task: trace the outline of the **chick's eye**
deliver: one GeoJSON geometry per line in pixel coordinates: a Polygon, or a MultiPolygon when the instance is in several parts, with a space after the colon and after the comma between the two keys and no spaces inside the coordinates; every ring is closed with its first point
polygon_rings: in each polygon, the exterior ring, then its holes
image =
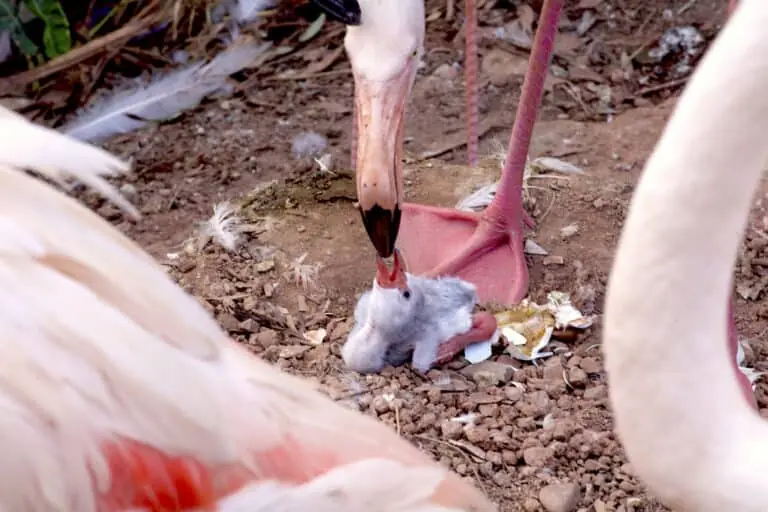
{"type": "Polygon", "coordinates": [[[408,299],[411,297],[411,293],[409,290],[405,290],[402,292],[402,296],[406,299],[408,299]]]}

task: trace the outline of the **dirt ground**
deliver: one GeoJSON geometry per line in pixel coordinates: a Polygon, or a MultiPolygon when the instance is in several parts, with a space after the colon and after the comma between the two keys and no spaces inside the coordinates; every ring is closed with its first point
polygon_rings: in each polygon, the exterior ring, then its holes
{"type": "MultiPolygon", "coordinates": [[[[542,301],[550,290],[569,292],[583,313],[599,315],[596,324],[571,345],[561,344],[556,355],[535,365],[496,355],[493,360],[513,368],[495,386],[478,379],[476,369],[459,359],[422,377],[407,368],[387,368],[381,375],[361,376],[345,369],[339,355],[356,299],[372,280],[375,259],[355,206],[354,182],[348,173],[352,84],[343,58],[329,70],[304,80],[267,78],[241,96],[210,102],[176,121],[113,140],[108,148],[135,160],[136,174],[121,186],[145,215],[140,225],[129,224],[108,204],[98,209],[167,266],[171,274],[213,312],[229,332],[267,360],[292,373],[319,380],[332,398],[381,420],[453,470],[472,479],[505,510],[593,511],[666,510],[638,484],[613,434],[600,348],[602,300],[613,251],[635,182],[674,103],[681,81],[679,55],[660,64],[642,64],[642,56],[671,27],[693,24],[708,41],[725,19],[725,0],[651,2],[583,0],[569,4],[561,29],[554,72],[537,127],[531,156],[553,156],[584,168],[585,175],[530,181],[536,229],[529,235],[555,258],[530,257],[532,299],[542,301]],[[187,243],[223,199],[242,206],[240,213],[248,228],[234,252],[210,243],[201,251],[187,243]],[[309,130],[326,137],[336,173],[322,173],[312,159],[292,157],[292,138],[309,130]],[[321,344],[310,344],[302,335],[323,327],[329,334],[321,344]],[[576,224],[577,234],[564,237],[561,228],[576,224]]],[[[498,162],[487,162],[475,170],[464,166],[464,91],[461,67],[463,50],[459,19],[445,20],[443,1],[428,1],[428,37],[423,65],[415,85],[406,126],[407,195],[414,201],[451,206],[477,187],[498,179],[498,162]],[[424,153],[452,147],[433,159],[423,159],[424,153]]],[[[490,155],[505,147],[528,54],[496,36],[516,15],[515,4],[487,1],[481,12],[482,114],[484,129],[480,153],[490,155]]],[[[737,276],[736,309],[740,336],[748,342],[747,361],[760,370],[768,369],[768,345],[764,336],[768,311],[761,301],[767,279],[768,220],[759,199],[737,276]]],[[[305,60],[318,59],[341,43],[339,36],[305,60]]],[[[768,388],[760,382],[756,391],[761,408],[768,407],[768,388]]],[[[298,58],[285,62],[284,72],[306,64],[298,58]]]]}

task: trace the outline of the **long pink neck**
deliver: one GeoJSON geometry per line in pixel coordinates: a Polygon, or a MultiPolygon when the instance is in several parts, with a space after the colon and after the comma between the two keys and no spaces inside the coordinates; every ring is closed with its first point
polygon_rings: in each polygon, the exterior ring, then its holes
{"type": "Polygon", "coordinates": [[[563,5],[563,0],[544,0],[524,82],[506,158],[505,166],[495,199],[486,211],[487,216],[505,215],[509,218],[522,209],[522,180],[535,122],[543,94],[544,85],[554,45],[558,22],[563,5]]]}
{"type": "Polygon", "coordinates": [[[475,0],[465,0],[465,89],[467,112],[467,125],[468,137],[467,148],[469,165],[473,167],[477,164],[478,146],[478,122],[479,118],[478,105],[478,72],[477,15],[475,0]]]}

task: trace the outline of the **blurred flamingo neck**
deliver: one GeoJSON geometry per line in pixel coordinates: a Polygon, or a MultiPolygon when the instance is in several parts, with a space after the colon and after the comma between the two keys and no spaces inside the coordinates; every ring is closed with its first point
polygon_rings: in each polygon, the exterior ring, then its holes
{"type": "Polygon", "coordinates": [[[759,0],[743,0],[696,70],[647,165],[636,191],[618,249],[607,296],[604,347],[617,428],[628,455],[639,476],[670,506],[683,511],[768,510],[768,428],[746,403],[737,384],[726,345],[726,298],[730,292],[733,266],[752,201],[768,152],[764,137],[768,122],[768,63],[754,56],[768,54],[768,5],[759,0]]]}
{"type": "Polygon", "coordinates": [[[524,171],[535,122],[542,99],[545,81],[553,50],[559,17],[563,6],[563,0],[544,0],[528,66],[524,81],[500,183],[494,201],[490,204],[485,213],[488,218],[517,218],[522,208],[522,187],[524,171]]]}

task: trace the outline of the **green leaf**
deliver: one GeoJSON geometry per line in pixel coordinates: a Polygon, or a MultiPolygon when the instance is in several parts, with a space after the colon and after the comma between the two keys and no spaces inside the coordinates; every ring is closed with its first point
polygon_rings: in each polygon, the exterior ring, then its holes
{"type": "Polygon", "coordinates": [[[36,55],[39,51],[37,45],[26,35],[21,20],[19,19],[16,6],[8,0],[0,0],[0,31],[8,31],[17,47],[23,52],[25,56],[30,57],[36,55]]]}
{"type": "Polygon", "coordinates": [[[25,6],[39,18],[44,22],[43,40],[46,56],[51,59],[66,53],[71,49],[71,35],[69,22],[59,0],[24,0],[25,6]]]}

